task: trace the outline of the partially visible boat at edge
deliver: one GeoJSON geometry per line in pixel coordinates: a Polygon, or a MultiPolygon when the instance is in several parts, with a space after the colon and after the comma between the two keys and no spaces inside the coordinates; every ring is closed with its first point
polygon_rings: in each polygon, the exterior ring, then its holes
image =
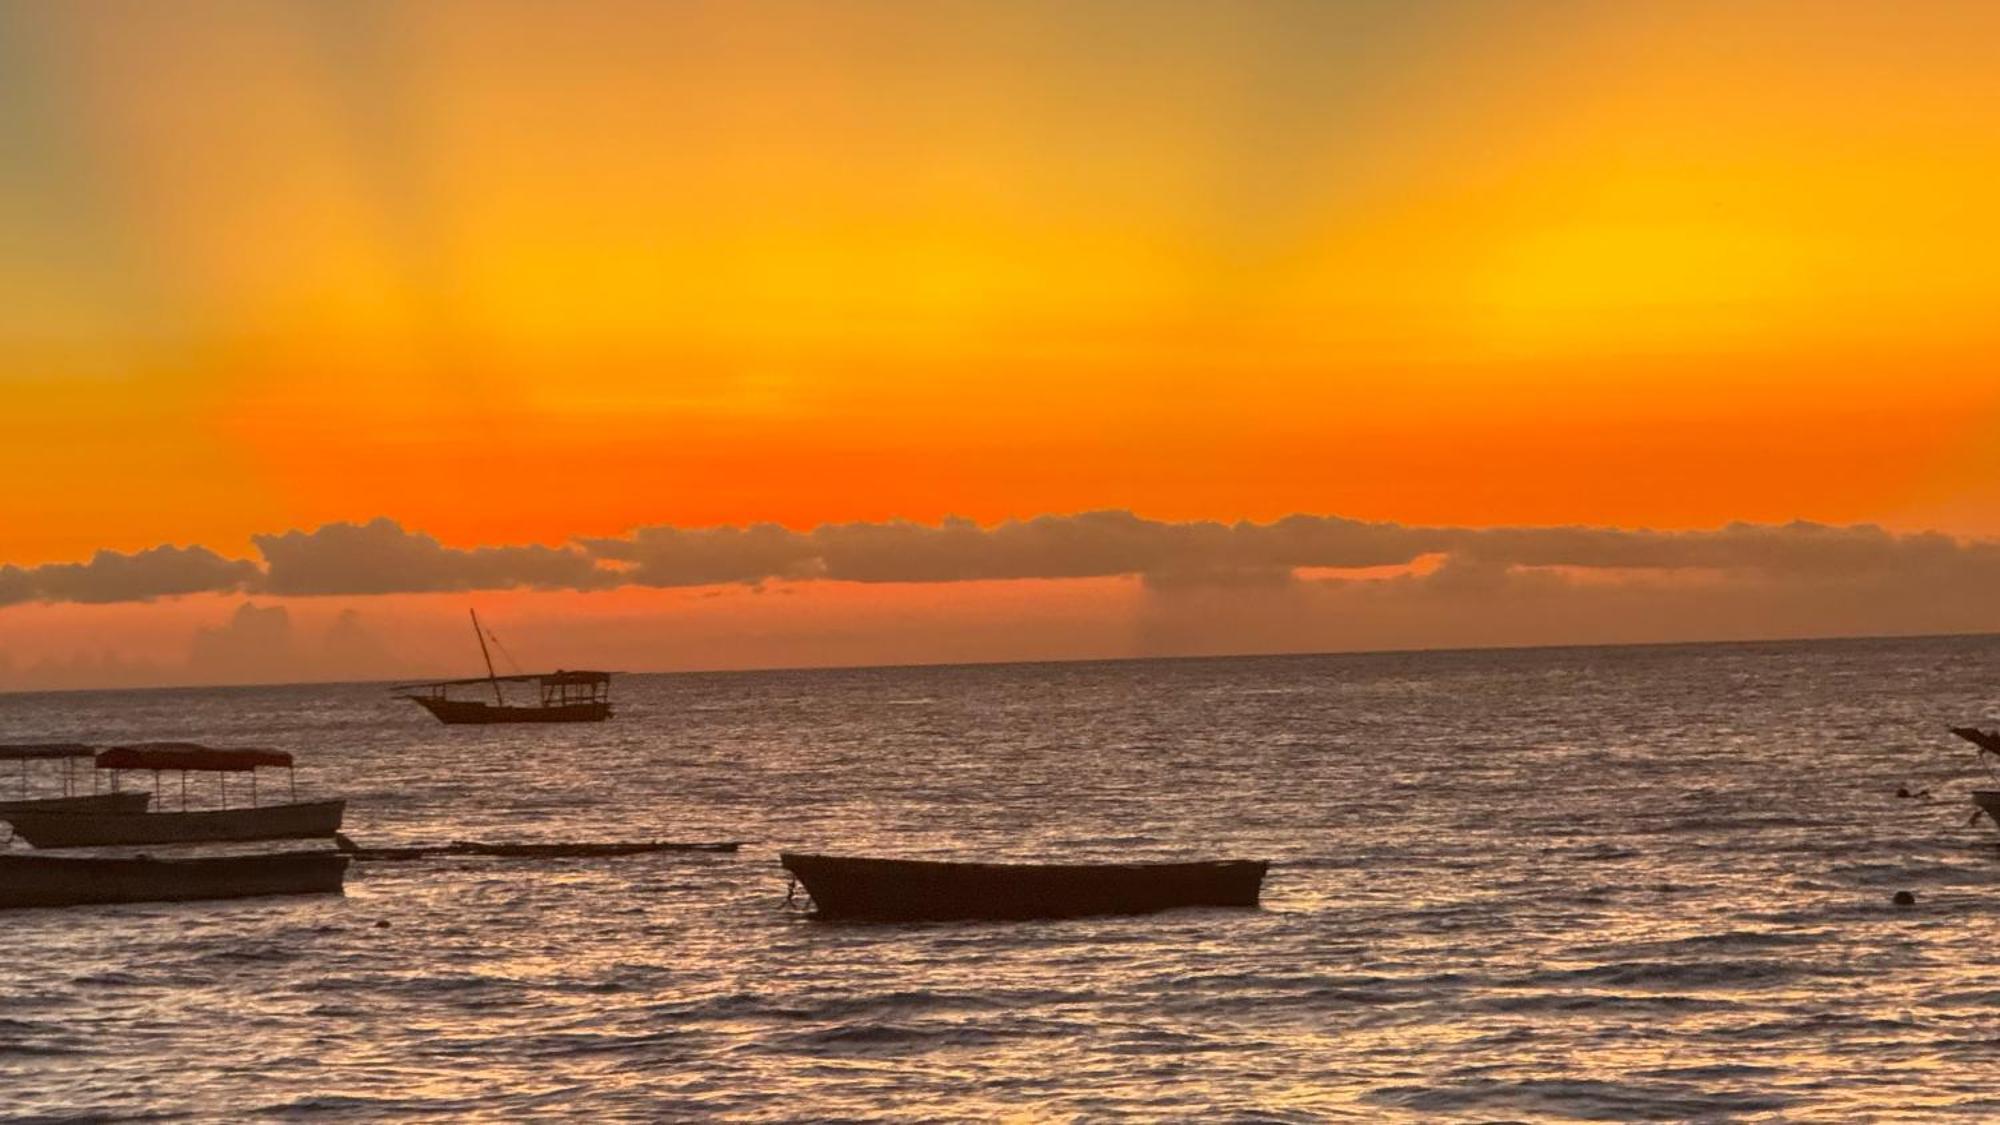
{"type": "MultiPolygon", "coordinates": [[[[1972,727],[1952,727],[1951,733],[1977,746],[1982,759],[1989,753],[2000,759],[2000,732],[1990,732],[1972,727]]],[[[2000,826],[2000,790],[1990,789],[1974,789],[1970,795],[1972,803],[2000,826]]]]}
{"type": "Polygon", "coordinates": [[[328,850],[179,859],[63,857],[0,853],[0,909],[142,902],[177,901],[342,892],[348,857],[328,850]]]}
{"type": "Polygon", "coordinates": [[[18,836],[37,848],[106,846],[329,837],[339,830],[344,812],[344,799],[259,805],[255,795],[255,770],[261,767],[292,769],[294,762],[290,753],[259,749],[215,749],[188,743],[152,743],[108,749],[95,756],[96,769],[112,771],[114,793],[119,773],[132,770],[166,771],[231,773],[248,772],[252,777],[252,804],[244,807],[188,810],[174,811],[133,812],[63,811],[11,812],[6,818],[18,836]]]}
{"type": "Polygon", "coordinates": [[[935,861],[781,853],[781,865],[801,882],[815,904],[817,918],[897,921],[1054,918],[1106,914],[1142,914],[1183,907],[1257,907],[1268,860],[1064,864],[1017,864],[935,861]]]}
{"type": "Polygon", "coordinates": [[[612,716],[609,671],[560,670],[550,673],[497,676],[475,611],[471,611],[472,625],[488,670],[486,677],[403,685],[395,689],[401,697],[417,703],[442,722],[451,725],[475,725],[535,723],[600,722],[612,716]],[[507,683],[535,683],[539,689],[538,702],[530,704],[509,703],[500,685],[507,683]],[[451,689],[475,686],[490,686],[494,702],[451,697],[451,689]]]}

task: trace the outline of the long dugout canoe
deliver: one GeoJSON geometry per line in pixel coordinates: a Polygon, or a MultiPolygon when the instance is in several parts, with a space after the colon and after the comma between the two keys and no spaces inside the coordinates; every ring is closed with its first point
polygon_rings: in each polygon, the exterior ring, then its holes
{"type": "Polygon", "coordinates": [[[1141,914],[1182,907],[1256,907],[1268,861],[1236,861],[1041,865],[928,861],[781,853],[781,864],[806,887],[822,920],[863,919],[891,921],[1054,918],[1106,914],[1141,914]]]}
{"type": "Polygon", "coordinates": [[[345,800],[325,801],[214,810],[128,814],[27,813],[7,814],[16,834],[37,848],[156,844],[328,837],[340,829],[345,800]]]}
{"type": "Polygon", "coordinates": [[[6,821],[12,813],[95,813],[131,815],[145,812],[153,795],[145,791],[126,790],[64,797],[53,797],[0,801],[0,821],[6,821]]]}
{"type": "Polygon", "coordinates": [[[178,859],[61,857],[0,854],[0,909],[121,903],[239,898],[257,896],[341,892],[348,858],[330,851],[178,859]]]}

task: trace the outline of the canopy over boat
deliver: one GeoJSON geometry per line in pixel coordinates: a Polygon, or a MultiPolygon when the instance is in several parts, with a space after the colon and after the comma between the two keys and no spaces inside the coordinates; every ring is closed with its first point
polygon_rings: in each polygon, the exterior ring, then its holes
{"type": "Polygon", "coordinates": [[[613,673],[602,671],[581,671],[559,670],[551,673],[506,675],[444,680],[399,685],[391,690],[398,692],[498,683],[536,683],[544,687],[607,684],[613,673]]]}
{"type": "Polygon", "coordinates": [[[602,671],[569,671],[559,670],[553,673],[537,677],[543,686],[586,685],[608,683],[611,673],[602,671]]]}
{"type": "Polygon", "coordinates": [[[101,769],[128,770],[252,771],[260,767],[291,767],[294,763],[291,753],[266,749],[214,749],[191,743],[162,742],[120,746],[96,754],[96,768],[101,769]]]}
{"type": "Polygon", "coordinates": [[[97,752],[90,746],[72,743],[25,743],[21,744],[0,744],[0,760],[40,760],[91,757],[97,752]]]}

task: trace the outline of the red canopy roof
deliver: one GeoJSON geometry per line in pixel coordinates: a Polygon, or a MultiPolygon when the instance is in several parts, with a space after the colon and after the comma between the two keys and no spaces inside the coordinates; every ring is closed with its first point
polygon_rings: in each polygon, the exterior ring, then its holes
{"type": "Polygon", "coordinates": [[[31,760],[88,757],[95,753],[91,746],[72,743],[0,744],[0,760],[31,760]]]}
{"type": "Polygon", "coordinates": [[[290,767],[294,762],[290,753],[265,749],[214,749],[190,743],[164,742],[122,746],[103,751],[96,756],[96,768],[103,769],[242,771],[269,766],[290,767]]]}

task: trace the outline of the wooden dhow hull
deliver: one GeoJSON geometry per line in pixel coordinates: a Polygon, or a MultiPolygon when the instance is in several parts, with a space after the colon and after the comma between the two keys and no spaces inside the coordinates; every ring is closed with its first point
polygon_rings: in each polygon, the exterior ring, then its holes
{"type": "Polygon", "coordinates": [[[16,908],[235,898],[258,896],[341,892],[348,858],[333,852],[283,852],[274,854],[181,859],[60,857],[0,854],[0,908],[16,908]]]}
{"type": "Polygon", "coordinates": [[[862,919],[891,921],[1054,918],[1106,914],[1140,914],[1184,907],[1256,907],[1267,861],[1231,861],[1044,865],[927,861],[782,853],[780,863],[806,887],[821,919],[862,919]]]}
{"type": "Polygon", "coordinates": [[[329,837],[340,829],[345,803],[344,799],[315,802],[214,810],[128,814],[17,813],[7,816],[17,835],[37,848],[137,845],[300,838],[329,837]]]}
{"type": "Polygon", "coordinates": [[[502,706],[479,701],[444,699],[414,695],[408,696],[444,723],[455,725],[473,725],[539,723],[598,722],[608,719],[612,713],[610,704],[603,702],[586,702],[545,706],[502,706]]]}
{"type": "Polygon", "coordinates": [[[0,821],[6,821],[11,813],[73,813],[138,814],[146,811],[153,795],[139,789],[76,796],[0,801],[0,821]]]}

